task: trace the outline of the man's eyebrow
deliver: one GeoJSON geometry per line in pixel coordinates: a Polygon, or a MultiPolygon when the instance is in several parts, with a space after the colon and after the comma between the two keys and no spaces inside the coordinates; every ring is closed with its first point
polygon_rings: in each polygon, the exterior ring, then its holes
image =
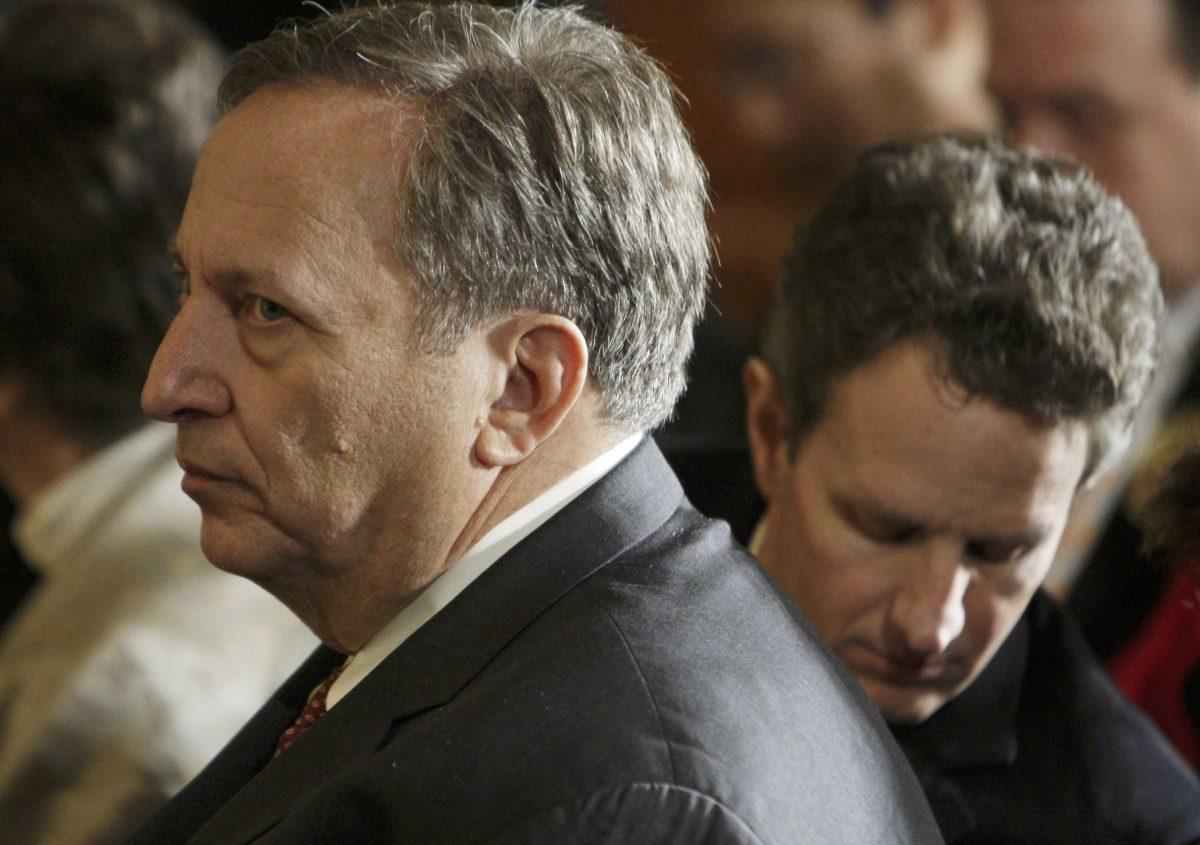
{"type": "MultiPolygon", "coordinates": [[[[901,512],[885,504],[867,492],[850,495],[835,493],[832,497],[833,502],[842,512],[852,516],[857,514],[914,530],[935,532],[942,530],[947,526],[929,525],[923,520],[901,512]]],[[[1034,548],[1049,534],[1049,528],[1037,526],[1025,531],[1006,533],[977,535],[966,532],[969,542],[982,545],[997,545],[1024,548],[1034,548]]]]}
{"type": "MultiPolygon", "coordinates": [[[[218,289],[230,291],[274,280],[277,274],[272,270],[259,270],[233,267],[219,270],[212,274],[209,283],[218,289]]],[[[186,275],[187,266],[176,243],[173,239],[167,246],[168,255],[174,267],[186,275]]]]}
{"type": "Polygon", "coordinates": [[[236,267],[229,267],[216,270],[212,275],[209,282],[213,287],[227,291],[233,291],[274,281],[278,275],[274,270],[236,267]]]}
{"type": "Polygon", "coordinates": [[[916,529],[925,527],[923,521],[910,515],[904,514],[885,504],[868,493],[847,494],[839,493],[834,493],[832,498],[837,507],[845,513],[852,515],[858,514],[900,525],[916,529]]]}

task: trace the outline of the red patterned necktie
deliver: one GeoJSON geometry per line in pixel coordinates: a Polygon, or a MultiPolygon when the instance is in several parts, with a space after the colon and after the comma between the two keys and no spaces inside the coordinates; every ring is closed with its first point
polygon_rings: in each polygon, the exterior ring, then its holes
{"type": "Polygon", "coordinates": [[[345,666],[337,666],[325,680],[312,690],[302,711],[293,723],[280,737],[277,743],[273,757],[277,757],[293,744],[301,735],[313,726],[316,722],[326,711],[326,700],[330,689],[341,673],[345,666]]]}

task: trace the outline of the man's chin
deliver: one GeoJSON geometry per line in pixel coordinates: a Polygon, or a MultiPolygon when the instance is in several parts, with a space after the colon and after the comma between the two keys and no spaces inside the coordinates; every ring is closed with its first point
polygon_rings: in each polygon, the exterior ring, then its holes
{"type": "Polygon", "coordinates": [[[206,522],[201,534],[201,549],[205,556],[212,565],[230,574],[249,576],[247,572],[243,571],[246,566],[247,562],[244,556],[238,553],[235,546],[227,542],[220,532],[210,531],[206,522]]]}
{"type": "Polygon", "coordinates": [[[895,725],[916,725],[922,723],[928,719],[957,694],[957,690],[948,690],[937,688],[916,688],[910,687],[898,688],[876,680],[860,677],[859,679],[867,693],[888,724],[895,725]]]}
{"type": "Polygon", "coordinates": [[[201,535],[201,550],[212,565],[228,573],[248,578],[257,582],[269,580],[273,567],[268,550],[263,544],[254,542],[244,529],[227,523],[222,519],[205,514],[202,522],[201,535]]]}

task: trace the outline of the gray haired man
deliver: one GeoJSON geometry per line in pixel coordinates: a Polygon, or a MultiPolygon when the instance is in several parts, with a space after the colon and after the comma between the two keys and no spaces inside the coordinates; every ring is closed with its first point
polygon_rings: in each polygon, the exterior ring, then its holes
{"type": "Polygon", "coordinates": [[[726,531],[695,513],[645,432],[668,416],[680,388],[708,264],[703,176],[675,112],[666,75],[618,35],[568,10],[404,3],[349,11],[308,28],[281,31],[237,56],[221,90],[226,114],[204,148],[175,246],[183,304],[156,357],[142,399],[150,414],[176,423],[185,488],[203,509],[202,547],[215,565],[258,581],[291,607],[326,643],[212,764],[139,836],[142,842],[817,842],[925,842],[938,837],[915,780],[868,703],[726,531]]]}
{"type": "Polygon", "coordinates": [[[1200,839],[1200,786],[1154,730],[1109,684],[1073,626],[1040,590],[1078,488],[1119,454],[1154,368],[1157,325],[1162,306],[1154,267],[1131,214],[1080,169],[987,142],[944,138],[871,150],[798,239],[785,265],[778,310],[765,340],[764,357],[746,367],[751,442],[757,482],[769,505],[753,545],[773,577],[793,597],[882,711],[922,781],[946,839],[951,842],[1182,843],[1200,839]]]}

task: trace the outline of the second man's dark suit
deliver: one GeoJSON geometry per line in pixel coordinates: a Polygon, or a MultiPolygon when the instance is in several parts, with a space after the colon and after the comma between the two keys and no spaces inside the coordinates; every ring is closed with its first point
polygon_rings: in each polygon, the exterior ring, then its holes
{"type": "Polygon", "coordinates": [[[1148,720],[1116,691],[1071,621],[1050,597],[1039,591],[1019,623],[979,679],[920,726],[895,728],[896,735],[922,782],[949,845],[1077,845],[1127,845],[1182,845],[1200,842],[1200,783],[1148,720]]]}
{"type": "Polygon", "coordinates": [[[550,842],[927,843],[941,840],[911,772],[865,697],[722,524],[707,521],[689,506],[658,450],[648,442],[495,564],[407,641],[282,756],[269,760],[276,738],[302,708],[305,695],[339,658],[325,649],[318,652],[203,773],[154,820],[135,842],[260,843],[550,842]]]}

